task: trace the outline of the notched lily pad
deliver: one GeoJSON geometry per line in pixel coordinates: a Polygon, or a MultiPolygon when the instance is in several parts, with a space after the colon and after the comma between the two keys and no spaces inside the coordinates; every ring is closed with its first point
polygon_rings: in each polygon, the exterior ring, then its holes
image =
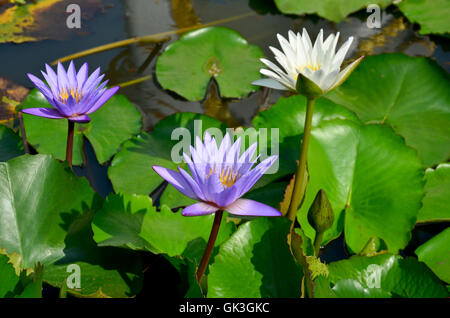
{"type": "Polygon", "coordinates": [[[263,55],[261,49],[254,45],[249,45],[245,39],[235,31],[224,27],[207,27],[187,33],[178,40],[169,45],[165,51],[159,58],[156,65],[156,74],[159,82],[163,88],[173,91],[189,100],[199,100],[204,99],[211,76],[217,80],[221,97],[239,98],[244,97],[258,88],[250,83],[260,77],[259,70],[262,65],[259,60],[263,55]]]}
{"type": "Polygon", "coordinates": [[[348,15],[353,12],[355,12],[366,7],[370,4],[377,4],[384,8],[392,2],[392,0],[325,0],[321,1],[299,0],[275,0],[276,5],[280,11],[286,14],[294,14],[298,15],[314,13],[329,20],[336,22],[340,22],[348,15]]]}
{"type": "Polygon", "coordinates": [[[448,0],[434,0],[430,1],[422,0],[404,0],[397,4],[397,5],[406,17],[412,22],[416,22],[420,24],[420,34],[426,34],[431,33],[442,34],[450,32],[450,25],[448,21],[448,18],[450,14],[450,4],[448,0]]]}

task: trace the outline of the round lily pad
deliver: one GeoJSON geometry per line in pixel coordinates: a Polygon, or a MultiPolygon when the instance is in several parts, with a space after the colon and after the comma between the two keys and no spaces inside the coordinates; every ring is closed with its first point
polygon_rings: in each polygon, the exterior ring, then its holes
{"type": "Polygon", "coordinates": [[[406,144],[416,149],[425,166],[430,166],[447,161],[450,157],[450,90],[450,75],[432,60],[420,57],[411,57],[401,54],[382,54],[367,57],[341,86],[327,94],[327,98],[354,111],[363,122],[368,124],[377,123],[391,126],[395,132],[405,138],[406,144]]]}
{"type": "MultiPolygon", "coordinates": [[[[83,135],[89,140],[93,147],[99,163],[104,163],[110,159],[117,151],[122,143],[140,132],[142,125],[142,119],[139,110],[123,95],[115,95],[95,113],[90,114],[91,122],[84,124],[75,124],[75,129],[73,151],[73,165],[81,165],[83,161],[83,135]]],[[[39,153],[48,154],[52,154],[56,159],[64,160],[66,151],[68,121],[65,119],[52,119],[23,114],[25,128],[28,141],[39,153]]],[[[37,89],[33,89],[23,102],[23,108],[44,107],[51,107],[43,95],[37,89]]]]}
{"type": "Polygon", "coordinates": [[[173,91],[189,100],[201,100],[205,97],[209,81],[212,77],[217,81],[221,97],[238,98],[244,97],[258,88],[250,83],[260,77],[259,69],[263,66],[259,60],[263,55],[261,49],[254,45],[249,45],[245,39],[236,31],[223,27],[208,27],[186,33],[178,40],[169,45],[165,51],[157,60],[156,69],[157,79],[163,88],[173,91]]]}

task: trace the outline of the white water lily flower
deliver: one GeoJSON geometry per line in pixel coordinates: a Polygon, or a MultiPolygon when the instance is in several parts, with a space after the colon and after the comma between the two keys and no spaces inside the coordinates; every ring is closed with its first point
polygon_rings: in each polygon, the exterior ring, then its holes
{"type": "Polygon", "coordinates": [[[346,67],[344,70],[340,71],[341,65],[346,55],[353,40],[351,36],[336,53],[336,48],[339,37],[339,33],[329,35],[327,39],[323,42],[323,30],[321,29],[313,46],[307,31],[303,28],[303,35],[289,31],[289,41],[279,34],[277,36],[283,52],[273,47],[270,47],[282,69],[269,60],[263,58],[261,60],[269,69],[261,69],[260,72],[270,78],[255,80],[252,84],[276,89],[297,91],[296,87],[298,75],[301,74],[313,82],[325,93],[342,84],[362,59],[361,57],[346,67]]]}

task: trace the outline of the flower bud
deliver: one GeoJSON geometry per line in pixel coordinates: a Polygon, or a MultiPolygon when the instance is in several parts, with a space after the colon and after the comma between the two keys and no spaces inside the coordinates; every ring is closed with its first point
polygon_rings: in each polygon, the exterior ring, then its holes
{"type": "Polygon", "coordinates": [[[333,225],[334,219],[334,214],[330,203],[326,195],[324,190],[321,189],[317,194],[308,212],[308,220],[311,226],[315,229],[317,233],[322,233],[329,229],[333,225]]]}

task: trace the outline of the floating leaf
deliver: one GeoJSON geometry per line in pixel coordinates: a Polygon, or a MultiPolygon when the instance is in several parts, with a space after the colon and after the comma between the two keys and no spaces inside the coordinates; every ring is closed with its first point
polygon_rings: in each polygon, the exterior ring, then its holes
{"type": "Polygon", "coordinates": [[[68,225],[63,258],[45,268],[44,279],[50,285],[61,288],[66,284],[69,293],[79,297],[103,298],[108,297],[121,298],[134,296],[139,292],[142,286],[143,273],[141,257],[133,251],[111,247],[98,247],[93,238],[93,233],[91,227],[94,211],[98,209],[101,202],[96,202],[90,207],[86,207],[81,216],[68,216],[65,221],[68,225]],[[79,268],[80,286],[70,284],[77,281],[72,279],[72,275],[76,275],[79,268]]]}
{"type": "Polygon", "coordinates": [[[10,129],[0,124],[0,162],[5,162],[15,157],[23,154],[23,146],[21,138],[10,129]]]}
{"type": "Polygon", "coordinates": [[[450,159],[450,92],[448,88],[450,84],[450,75],[437,65],[435,61],[420,57],[411,57],[400,54],[384,54],[380,55],[367,57],[341,86],[329,93],[326,97],[342,105],[355,112],[364,123],[379,123],[391,126],[394,131],[405,138],[406,144],[416,149],[425,166],[431,166],[450,159]]]}
{"type": "Polygon", "coordinates": [[[313,238],[315,234],[307,220],[307,211],[319,189],[325,190],[335,213],[334,223],[331,229],[325,232],[323,242],[325,243],[339,236],[345,224],[345,235],[347,246],[354,252],[360,252],[372,236],[384,240],[389,251],[396,252],[406,246],[410,238],[410,232],[414,226],[416,217],[421,205],[423,181],[423,170],[415,151],[404,145],[403,139],[393,133],[390,128],[379,125],[360,126],[346,121],[337,120],[333,122],[324,122],[321,126],[312,130],[308,159],[310,178],[304,202],[298,215],[303,229],[308,236],[313,238]]]}
{"type": "MultiPolygon", "coordinates": [[[[194,257],[199,262],[210,233],[215,215],[210,215],[199,217],[186,217],[181,215],[181,211],[173,212],[164,205],[158,213],[149,196],[121,194],[109,196],[103,208],[96,213],[93,224],[94,238],[100,246],[124,246],[135,249],[145,248],[155,253],[164,253],[171,257],[178,256],[194,257]]],[[[216,242],[217,246],[230,236],[234,229],[233,223],[228,223],[224,217],[216,242]]]]}
{"type": "Polygon", "coordinates": [[[415,252],[419,260],[425,263],[440,279],[444,281],[448,284],[450,284],[450,228],[447,228],[442,232],[432,238],[425,243],[418,247],[415,252]]]}
{"type": "Polygon", "coordinates": [[[64,242],[66,232],[60,224],[65,224],[64,218],[71,215],[80,213],[83,206],[88,205],[93,201],[94,193],[87,181],[76,177],[65,164],[59,162],[47,155],[25,155],[0,164],[0,210],[2,214],[0,226],[0,239],[1,245],[10,254],[15,252],[22,255],[23,268],[33,267],[38,262],[44,265],[52,263],[63,256],[64,242]]]}
{"type": "MultiPolygon", "coordinates": [[[[140,132],[142,124],[142,120],[139,110],[129,102],[127,98],[123,95],[115,95],[98,110],[94,113],[90,114],[91,122],[86,124],[75,124],[74,146],[73,153],[73,165],[79,165],[83,162],[82,158],[83,144],[83,136],[87,137],[93,147],[99,163],[104,163],[110,159],[117,151],[122,143],[140,132]]],[[[38,152],[48,154],[52,154],[55,158],[63,160],[65,159],[68,120],[64,119],[50,119],[24,114],[24,124],[28,141],[35,147],[38,152]]],[[[37,89],[33,89],[23,103],[23,108],[44,107],[50,107],[50,105],[42,94],[37,89]]]]}
{"type": "MultiPolygon", "coordinates": [[[[397,297],[420,298],[424,297],[428,298],[447,297],[448,293],[445,287],[435,275],[423,264],[412,258],[408,258],[404,259],[400,256],[389,254],[385,254],[372,257],[353,256],[349,259],[330,263],[328,266],[329,274],[328,279],[333,284],[332,291],[339,297],[349,297],[353,298],[370,297],[397,297]]],[[[315,297],[329,297],[330,294],[324,295],[320,292],[327,289],[321,288],[316,290],[315,297]]]]}
{"type": "Polygon", "coordinates": [[[0,298],[8,297],[8,295],[13,293],[15,287],[19,281],[19,277],[16,274],[13,265],[9,263],[9,258],[5,255],[0,255],[0,275],[2,282],[0,285],[0,298]]]}
{"type": "Polygon", "coordinates": [[[397,5],[406,17],[412,22],[416,22],[420,24],[420,34],[424,34],[433,33],[442,34],[450,32],[450,26],[448,22],[448,18],[450,14],[450,4],[448,0],[435,0],[431,1],[419,0],[404,0],[397,4],[397,5]]]}
{"type": "Polygon", "coordinates": [[[189,100],[202,100],[205,96],[208,84],[212,77],[216,80],[222,97],[241,98],[256,90],[256,86],[251,85],[251,82],[260,77],[259,70],[262,65],[259,60],[264,54],[259,47],[250,44],[236,31],[223,27],[207,27],[187,33],[167,47],[164,53],[158,58],[156,66],[156,73],[158,80],[162,87],[173,91],[189,100]]]}
{"type": "Polygon", "coordinates": [[[244,224],[226,241],[221,246],[219,252],[210,268],[210,273],[208,277],[208,297],[243,297],[247,298],[272,297],[299,297],[301,292],[301,286],[302,270],[295,262],[290,252],[287,242],[287,236],[289,232],[290,222],[285,218],[258,218],[244,224]]]}
{"type": "Polygon", "coordinates": [[[441,164],[435,169],[427,169],[425,175],[426,182],[425,187],[425,196],[423,200],[423,205],[418,215],[417,222],[423,223],[424,222],[450,221],[450,164],[441,164]]]}
{"type": "MultiPolygon", "coordinates": [[[[386,127],[375,125],[366,126],[360,125],[354,115],[342,107],[323,99],[317,99],[312,123],[313,127],[308,156],[308,169],[310,177],[305,199],[299,214],[300,223],[307,236],[313,239],[316,234],[307,221],[307,212],[317,192],[321,189],[325,190],[333,208],[335,214],[333,227],[324,234],[323,244],[339,236],[344,227],[344,219],[348,229],[347,244],[356,252],[362,249],[372,235],[388,241],[389,249],[395,252],[407,245],[422,198],[422,168],[415,152],[404,145],[403,140],[386,127]],[[347,208],[347,217],[343,212],[347,208]]],[[[280,98],[279,102],[268,110],[261,113],[253,120],[255,127],[279,128],[280,152],[280,167],[275,177],[294,173],[300,150],[300,144],[306,106],[306,99],[300,95],[287,98],[280,98]]]]}
{"type": "Polygon", "coordinates": [[[329,0],[319,1],[297,0],[275,0],[276,5],[281,12],[287,14],[294,14],[299,15],[316,13],[320,16],[332,21],[337,22],[342,21],[345,17],[351,13],[367,7],[370,4],[376,4],[385,7],[392,3],[392,0],[329,0]]]}

